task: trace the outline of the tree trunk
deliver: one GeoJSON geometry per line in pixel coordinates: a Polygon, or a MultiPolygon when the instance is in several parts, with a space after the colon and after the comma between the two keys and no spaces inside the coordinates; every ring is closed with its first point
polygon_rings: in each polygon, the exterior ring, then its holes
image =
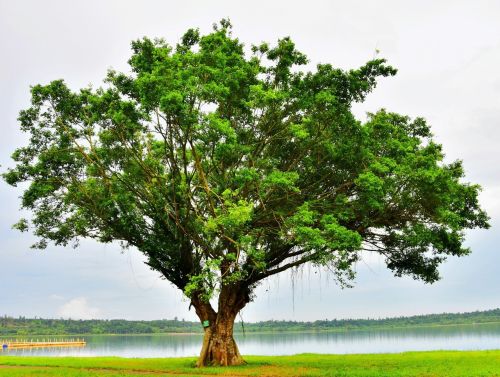
{"type": "Polygon", "coordinates": [[[199,300],[192,300],[192,303],[195,307],[197,313],[204,327],[205,332],[202,347],[199,358],[197,362],[197,367],[210,366],[232,366],[246,364],[241,356],[233,336],[233,332],[234,322],[237,314],[249,301],[247,290],[235,289],[235,287],[224,287],[221,291],[219,298],[219,305],[217,314],[212,308],[210,304],[199,300]]]}
{"type": "Polygon", "coordinates": [[[239,352],[238,348],[234,339],[233,334],[234,317],[224,318],[218,315],[215,324],[205,328],[205,333],[199,359],[196,366],[200,367],[209,365],[214,366],[229,366],[240,365],[245,363],[239,352]]]}

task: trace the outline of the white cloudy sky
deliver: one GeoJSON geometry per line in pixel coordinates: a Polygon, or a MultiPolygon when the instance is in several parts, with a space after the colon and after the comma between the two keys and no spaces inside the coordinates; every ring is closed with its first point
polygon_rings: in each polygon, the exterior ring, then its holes
{"type": "MultiPolygon", "coordinates": [[[[441,269],[443,280],[431,286],[405,278],[393,278],[380,260],[369,256],[357,266],[358,274],[355,289],[340,290],[326,274],[315,274],[306,270],[294,279],[293,290],[290,274],[266,281],[258,290],[256,300],[243,311],[245,321],[276,319],[308,320],[324,318],[377,317],[449,311],[466,311],[500,307],[500,255],[498,249],[500,218],[500,1],[316,1],[152,1],[97,0],[75,1],[0,0],[0,170],[10,165],[9,154],[24,142],[16,121],[18,111],[28,105],[30,85],[63,78],[75,89],[90,84],[99,85],[108,68],[127,71],[130,41],[144,36],[163,37],[173,44],[189,26],[208,31],[212,23],[229,16],[234,26],[234,34],[248,45],[290,35],[312,63],[329,62],[343,68],[357,67],[374,56],[375,49],[400,71],[396,77],[383,80],[366,102],[354,108],[359,117],[381,107],[413,116],[424,116],[432,124],[437,140],[443,144],[449,160],[463,159],[468,179],[483,186],[482,203],[492,218],[490,231],[469,231],[467,243],[474,253],[466,258],[448,260],[441,269]]],[[[122,253],[117,246],[84,242],[78,250],[50,247],[41,253],[30,250],[31,236],[10,230],[10,226],[19,216],[19,190],[0,183],[0,315],[85,318],[122,318],[135,319],[178,318],[195,319],[194,313],[187,310],[188,304],[170,285],[144,266],[138,252],[132,250],[122,253]]]]}

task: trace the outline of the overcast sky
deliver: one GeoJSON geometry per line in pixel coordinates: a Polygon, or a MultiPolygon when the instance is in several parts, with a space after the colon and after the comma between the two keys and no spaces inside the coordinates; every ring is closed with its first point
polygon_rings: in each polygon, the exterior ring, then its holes
{"type": "MultiPolygon", "coordinates": [[[[463,159],[468,181],[482,184],[481,203],[491,217],[492,229],[468,232],[467,244],[474,251],[469,257],[449,259],[440,269],[443,279],[432,286],[407,278],[395,278],[386,270],[382,261],[369,255],[357,266],[358,275],[353,289],[340,290],[326,273],[317,274],[305,268],[299,276],[282,275],[264,282],[257,291],[257,299],[242,311],[244,321],[275,319],[311,320],[328,318],[379,317],[440,312],[470,311],[500,307],[500,254],[498,250],[500,218],[500,17],[500,1],[269,1],[102,1],[44,1],[0,0],[0,171],[11,165],[9,155],[24,142],[16,120],[18,112],[29,105],[29,86],[62,78],[75,90],[91,83],[97,88],[110,67],[126,72],[131,40],[144,36],[163,37],[173,45],[188,27],[198,27],[206,33],[214,22],[229,16],[234,26],[234,35],[247,45],[264,41],[272,42],[288,34],[313,63],[327,62],[343,68],[356,68],[374,56],[376,50],[400,71],[396,77],[383,79],[365,102],[353,108],[360,118],[382,107],[411,116],[423,116],[429,121],[438,142],[442,143],[448,160],[463,159]]],[[[83,242],[78,250],[50,247],[42,252],[28,249],[34,239],[9,228],[21,215],[18,209],[20,191],[1,181],[0,190],[0,315],[52,317],[149,319],[174,318],[196,319],[182,295],[143,264],[141,255],[135,250],[122,252],[118,246],[83,242]]]]}

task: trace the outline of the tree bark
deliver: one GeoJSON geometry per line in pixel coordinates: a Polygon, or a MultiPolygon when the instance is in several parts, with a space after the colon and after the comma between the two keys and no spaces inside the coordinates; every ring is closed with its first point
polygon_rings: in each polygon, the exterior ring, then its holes
{"type": "Polygon", "coordinates": [[[245,363],[240,353],[233,336],[234,317],[230,318],[223,318],[218,315],[215,324],[205,328],[205,332],[200,356],[197,362],[197,367],[208,366],[228,366],[241,365],[245,363]]]}
{"type": "Polygon", "coordinates": [[[204,302],[198,299],[192,299],[192,303],[204,327],[205,332],[199,358],[197,362],[197,367],[210,366],[232,366],[245,364],[233,336],[234,321],[239,311],[249,302],[248,289],[240,289],[234,286],[230,287],[226,286],[222,288],[219,298],[218,312],[214,311],[209,303],[204,302]]]}

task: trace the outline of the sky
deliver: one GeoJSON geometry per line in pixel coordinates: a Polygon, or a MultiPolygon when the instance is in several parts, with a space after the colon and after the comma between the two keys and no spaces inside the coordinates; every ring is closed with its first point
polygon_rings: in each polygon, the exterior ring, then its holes
{"type": "MultiPolygon", "coordinates": [[[[422,116],[428,120],[437,141],[443,145],[447,161],[463,159],[467,181],[482,184],[481,204],[491,217],[491,229],[468,231],[466,244],[474,251],[470,256],[450,259],[439,268],[443,279],[431,286],[408,278],[394,278],[379,257],[367,254],[356,267],[357,276],[352,289],[340,289],[327,273],[306,268],[295,274],[286,273],[263,282],[256,291],[256,299],[242,311],[242,319],[248,322],[273,319],[308,320],[342,318],[374,318],[431,313],[475,311],[500,307],[500,253],[497,246],[500,240],[500,50],[500,1],[369,1],[209,1],[117,1],[90,0],[75,2],[52,0],[0,0],[0,171],[12,165],[10,154],[26,140],[16,120],[19,111],[29,105],[29,86],[62,78],[75,90],[90,85],[99,87],[109,68],[127,72],[131,41],[143,37],[161,37],[173,45],[188,28],[199,27],[202,32],[208,32],[214,22],[229,16],[234,33],[246,46],[289,36],[310,59],[312,68],[318,63],[329,63],[344,69],[356,68],[375,56],[384,57],[400,71],[395,77],[382,79],[364,103],[355,105],[353,109],[360,120],[381,107],[413,117],[422,116]]],[[[21,190],[0,181],[0,315],[52,318],[103,318],[142,319],[181,318],[196,320],[194,312],[178,290],[144,265],[142,255],[134,249],[124,251],[117,245],[84,241],[78,249],[49,246],[45,251],[35,251],[29,248],[35,239],[28,234],[15,231],[10,228],[24,213],[19,210],[21,190]]]]}

